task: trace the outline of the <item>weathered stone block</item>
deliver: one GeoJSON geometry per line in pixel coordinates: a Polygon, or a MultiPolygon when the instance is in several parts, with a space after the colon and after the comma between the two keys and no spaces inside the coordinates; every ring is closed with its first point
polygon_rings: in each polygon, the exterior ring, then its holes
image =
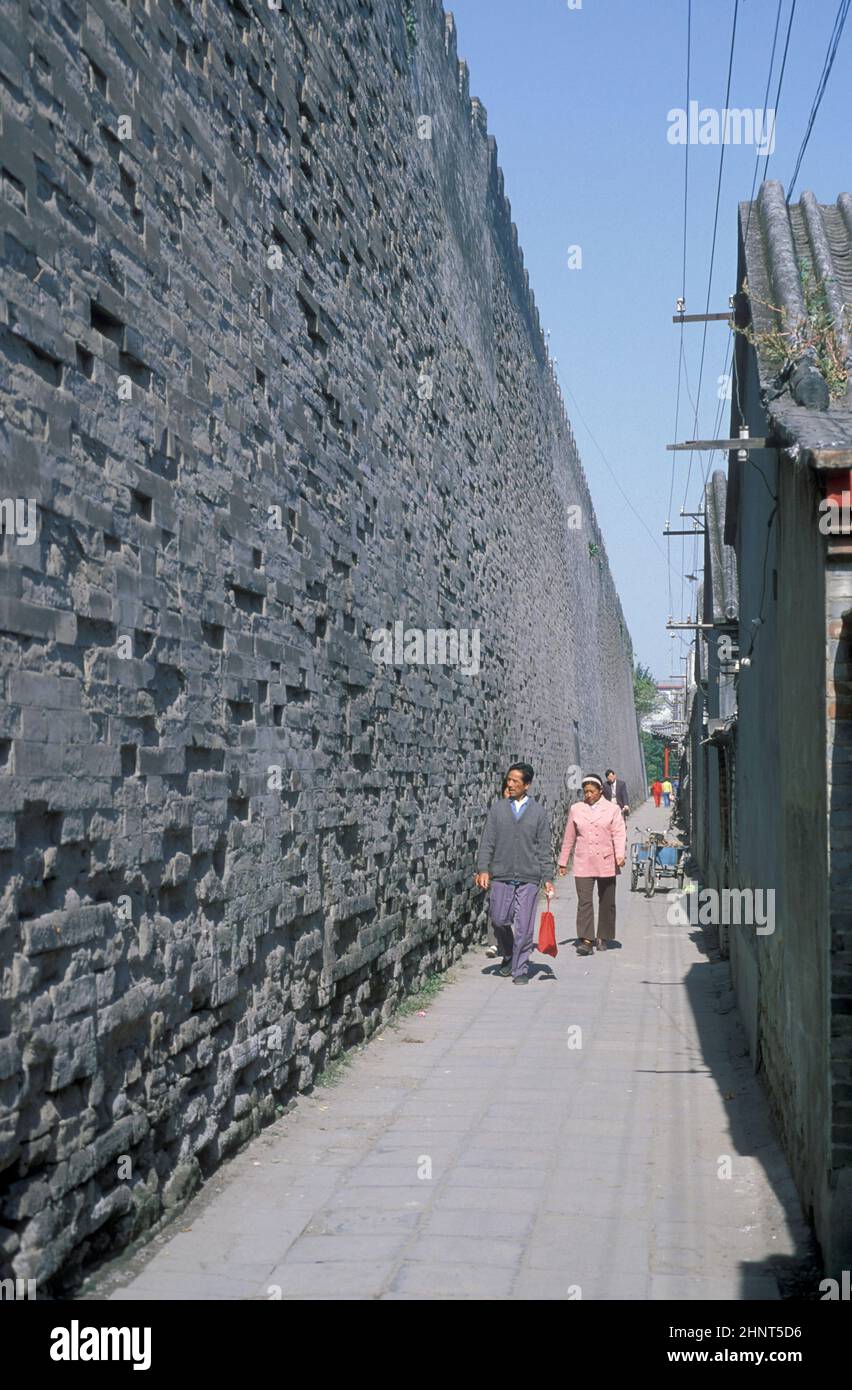
{"type": "Polygon", "coordinates": [[[177,1206],[190,1197],[197,1189],[201,1181],[201,1172],[197,1160],[193,1158],[178,1166],[163,1188],[162,1197],[163,1206],[167,1209],[177,1206]]]}
{"type": "Polygon", "coordinates": [[[77,978],[57,987],[52,991],[53,1003],[53,1017],[58,1020],[92,1008],[96,1006],[96,976],[92,974],[77,978]]]}
{"type": "Polygon", "coordinates": [[[114,1003],[100,1010],[97,1015],[98,1037],[104,1037],[118,1029],[138,1023],[149,1012],[149,986],[139,985],[133,988],[125,995],[114,1003]]]}

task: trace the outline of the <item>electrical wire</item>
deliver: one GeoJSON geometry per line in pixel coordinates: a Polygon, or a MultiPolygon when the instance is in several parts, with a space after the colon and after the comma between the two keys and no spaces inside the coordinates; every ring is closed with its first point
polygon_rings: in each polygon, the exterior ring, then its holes
{"type": "Polygon", "coordinates": [[[557,371],[556,375],[563,389],[570,398],[572,402],[577,415],[583,424],[595,448],[596,448],[622,496],[665,561],[667,565],[671,569],[669,560],[659,543],[657,538],[622,486],[607,457],[588,424],[573,393],[561,377],[561,374],[557,371]]]}
{"type": "MultiPolygon", "coordinates": [[[[737,408],[740,420],[744,418],[736,353],[732,351],[734,342],[733,336],[727,346],[722,376],[728,377],[730,361],[730,377],[736,392],[737,408]]],[[[796,9],[797,0],[792,0],[773,112],[773,129],[777,128],[777,113],[779,108],[791,32],[796,9]]],[[[767,110],[784,0],[778,0],[769,65],[765,90],[763,111],[767,110]]],[[[761,156],[759,151],[756,156],[743,244],[746,253],[761,156]]],[[[706,468],[702,470],[702,484],[705,489],[716,451],[711,451],[706,468]]],[[[761,184],[766,178],[771,151],[766,154],[761,184]]],[[[721,412],[717,416],[717,423],[712,437],[717,439],[721,412]]]]}
{"type": "Polygon", "coordinates": [[[840,0],[820,78],[807,125],[792,177],[789,183],[786,201],[789,204],[820,106],[826,90],[844,28],[847,20],[852,0],[840,0]]]}
{"type": "MultiPolygon", "coordinates": [[[[705,310],[705,316],[709,311],[718,227],[721,189],[725,148],[725,128],[722,132],[719,171],[717,183],[710,263],[705,310]]],[[[698,422],[706,349],[708,321],[705,317],[703,328],[701,353],[694,413],[693,438],[697,435],[698,422]]],[[[724,109],[727,113],[729,105],[739,6],[739,0],[734,0],[734,6],[724,109]]],[[[694,450],[690,452],[682,511],[686,511],[689,488],[694,457],[694,450]]],[[[695,572],[695,561],[697,541],[693,541],[693,569],[689,572],[695,572]]],[[[685,559],[686,536],[682,540],[682,566],[685,559]]],[[[683,579],[681,587],[681,612],[683,608],[683,579]]]]}
{"type": "MultiPolygon", "coordinates": [[[[736,355],[732,350],[734,341],[732,336],[726,350],[725,360],[721,379],[728,377],[730,364],[730,379],[735,387],[739,417],[743,419],[742,401],[736,355]]],[[[775,61],[783,4],[783,0],[778,0],[764,99],[763,109],[766,114],[775,61]]],[[[777,122],[777,117],[793,21],[795,15],[797,0],[792,0],[773,114],[773,130],[777,122]]],[[[749,208],[744,236],[744,248],[748,247],[748,238],[761,155],[758,151],[756,156],[749,203],[749,208]]],[[[716,451],[710,451],[706,466],[702,470],[702,494],[705,490],[716,451]]],[[[718,438],[725,398],[720,397],[720,406],[718,410],[712,438],[718,438]]],[[[771,151],[766,154],[762,182],[766,177],[771,151]]],[[[771,496],[775,497],[762,471],[758,470],[771,496]]],[[[848,5],[852,0],[841,0],[848,5]]]]}
{"type": "MultiPolygon", "coordinates": [[[[783,4],[783,0],[778,1],[769,68],[767,78],[763,109],[765,122],[783,4]]],[[[743,240],[744,253],[747,253],[749,232],[761,155],[757,152],[749,202],[749,208],[743,240]]],[[[733,352],[732,379],[736,385],[737,407],[740,420],[744,419],[740,392],[739,374],[736,369],[736,353],[733,352]]],[[[789,43],[789,34],[796,2],[793,0],[787,38],[789,43]]],[[[765,180],[771,151],[768,150],[764,167],[764,182],[765,180]]],[[[777,101],[773,112],[773,133],[777,124],[777,101]]],[[[727,372],[727,362],[733,340],[732,336],[726,361],[725,371],[727,372]]],[[[780,82],[777,96],[780,97],[780,82]]],[[[780,78],[783,80],[783,67],[780,78]]],[[[785,61],[787,50],[785,46],[785,61]]]]}
{"type": "MultiPolygon", "coordinates": [[[[689,166],[689,139],[685,144],[682,257],[682,282],[681,297],[684,304],[686,297],[689,166]]],[[[674,431],[672,439],[677,440],[678,436],[682,377],[685,366],[684,355],[684,324],[681,322],[679,349],[674,431]]],[[[690,111],[692,0],[688,0],[686,60],[686,112],[690,111]]],[[[672,569],[670,561],[671,541],[668,537],[666,547],[669,615],[673,617],[673,600],[671,580],[672,569]]],[[[674,451],[672,455],[670,486],[666,524],[670,524],[675,482],[676,460],[674,451]]],[[[682,610],[683,589],[681,586],[681,612],[682,610]]]]}
{"type": "MultiPolygon", "coordinates": [[[[721,190],[726,143],[724,137],[727,130],[723,130],[722,135],[715,205],[714,221],[705,311],[705,315],[709,312],[718,228],[721,190]]],[[[739,0],[735,0],[734,6],[724,109],[727,113],[729,104],[739,5],[739,0]]],[[[699,375],[696,397],[696,408],[693,429],[693,438],[696,437],[700,404],[706,348],[708,321],[704,320],[699,375]]],[[[686,506],[694,456],[691,450],[684,494],[684,510],[686,506]]]]}
{"type": "Polygon", "coordinates": [[[767,566],[772,527],[779,508],[777,502],[770,513],[767,523],[767,532],[763,563],[761,598],[759,616],[752,624],[753,628],[748,649],[744,659],[750,658],[753,652],[757,637],[763,622],[763,616],[766,588],[767,566]]]}
{"type": "MultiPolygon", "coordinates": [[[[777,131],[777,115],[780,108],[780,99],[786,67],[787,60],[793,23],[795,16],[797,4],[797,0],[793,0],[786,33],[784,49],[773,111],[774,111],[774,124],[773,129],[777,131]]],[[[763,174],[760,182],[765,182],[767,175],[769,161],[771,157],[771,150],[768,150],[765,159],[763,174]]]]}

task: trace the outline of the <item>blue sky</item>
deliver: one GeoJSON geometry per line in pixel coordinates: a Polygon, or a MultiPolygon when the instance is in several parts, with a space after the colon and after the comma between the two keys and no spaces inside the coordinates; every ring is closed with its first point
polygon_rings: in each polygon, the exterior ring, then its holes
{"type": "MultiPolygon", "coordinates": [[[[664,449],[674,436],[679,338],[684,335],[686,374],[694,400],[698,382],[703,326],[677,327],[670,322],[681,290],[685,145],[669,143],[669,111],[686,106],[687,0],[582,0],[581,9],[568,9],[567,0],[454,0],[459,55],[469,63],[471,92],[485,104],[541,318],[550,342],[637,656],[661,679],[683,670],[684,637],[668,637],[669,583],[662,532],[669,509],[673,456],[664,449]],[[613,481],[593,436],[627,496],[652,532],[650,537],[613,481]],[[568,269],[568,247],[581,246],[582,269],[568,269]]],[[[828,46],[839,0],[798,0],[767,174],[788,188],[828,46]]],[[[850,76],[852,21],[848,22],[793,195],[810,188],[823,203],[852,188],[850,76]]],[[[688,313],[705,311],[721,146],[689,145],[689,192],[686,296],[688,313]]],[[[700,108],[722,109],[725,97],[735,0],[693,0],[691,91],[700,108]]],[[[740,0],[729,108],[763,108],[778,0],[740,0]]],[[[757,155],[754,146],[729,144],[725,148],[711,310],[724,310],[735,287],[738,201],[749,198],[757,155]]],[[[709,324],[696,436],[693,409],[683,386],[677,438],[715,437],[719,384],[731,335],[725,323],[709,324]]],[[[672,608],[674,619],[687,618],[694,587],[681,576],[696,572],[692,541],[670,541],[672,608]]],[[[709,455],[696,455],[687,493],[688,453],[676,457],[671,524],[679,527],[678,508],[697,511],[709,455]]],[[[769,105],[773,106],[792,0],[784,0],[769,105]]],[[[729,405],[724,403],[720,433],[727,434],[729,405]]],[[[711,467],[726,467],[726,458],[716,453],[711,467]]]]}

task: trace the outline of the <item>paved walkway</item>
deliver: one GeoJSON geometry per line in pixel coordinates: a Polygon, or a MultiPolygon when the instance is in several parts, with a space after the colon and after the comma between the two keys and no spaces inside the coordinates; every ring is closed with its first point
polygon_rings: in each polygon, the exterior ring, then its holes
{"type": "MultiPolygon", "coordinates": [[[[560,880],[556,907],[560,952],[552,967],[534,953],[535,979],[524,989],[496,976],[481,949],[468,954],[426,1012],[399,1020],[358,1053],[336,1086],[318,1088],[220,1171],[168,1229],[141,1252],[113,1263],[83,1296],[119,1299],[420,1298],[777,1299],[778,1281],[805,1251],[807,1238],[787,1167],[776,1142],[729,995],[728,968],[701,953],[702,931],[668,924],[666,892],[649,901],[618,880],[618,948],[583,959],[573,950],[575,897],[572,879],[560,880]]],[[[645,806],[630,824],[665,826],[667,813],[645,806]]]]}

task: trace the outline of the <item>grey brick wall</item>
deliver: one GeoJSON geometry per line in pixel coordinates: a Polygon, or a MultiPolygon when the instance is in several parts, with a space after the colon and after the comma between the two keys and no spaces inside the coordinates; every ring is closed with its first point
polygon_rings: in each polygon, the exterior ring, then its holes
{"type": "Polygon", "coordinates": [[[575,444],[552,377],[483,107],[470,100],[451,21],[432,0],[416,0],[411,35],[393,0],[172,3],[68,0],[47,6],[0,0],[4,284],[0,584],[0,1025],[0,1251],[4,1270],[68,1288],[82,1266],[144,1230],[178,1203],[345,1047],[371,1034],[407,990],[482,936],[483,899],[470,888],[478,829],[508,758],[529,757],[558,837],[570,798],[570,765],[617,766],[637,797],[641,781],[627,634],[575,444]],[[395,624],[478,635],[478,660],[378,664],[374,634],[395,624]],[[15,534],[13,503],[34,501],[36,535],[15,534]]]}

